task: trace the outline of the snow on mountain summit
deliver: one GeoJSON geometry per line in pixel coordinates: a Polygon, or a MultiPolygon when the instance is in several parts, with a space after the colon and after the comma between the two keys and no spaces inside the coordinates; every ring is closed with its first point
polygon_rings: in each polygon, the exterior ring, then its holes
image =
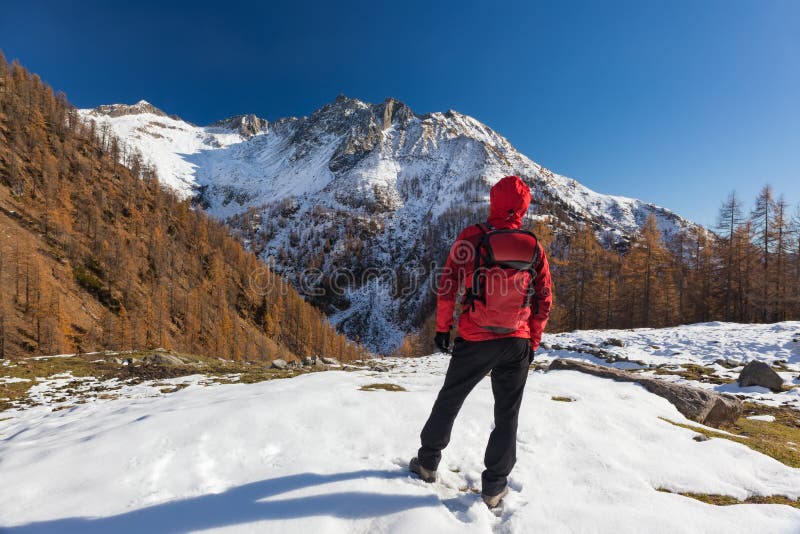
{"type": "MultiPolygon", "coordinates": [[[[224,186],[238,190],[239,205],[223,211],[226,216],[249,208],[261,201],[281,199],[286,195],[282,188],[274,189],[276,182],[291,181],[302,172],[313,171],[317,179],[303,181],[291,194],[301,195],[315,188],[301,187],[347,174],[361,185],[377,184],[394,185],[402,181],[404,172],[388,175],[389,163],[406,168],[413,158],[446,160],[446,164],[422,170],[446,171],[435,177],[456,187],[480,177],[488,187],[505,175],[516,174],[528,179],[541,195],[558,198],[575,217],[597,224],[620,235],[633,234],[649,213],[656,214],[665,230],[691,224],[668,210],[631,198],[598,194],[572,179],[553,173],[518,152],[505,138],[475,119],[452,110],[418,115],[402,102],[388,97],[382,104],[370,104],[340,94],[335,100],[306,117],[281,119],[272,124],[254,115],[237,115],[202,128],[170,116],[144,100],[132,105],[114,104],[81,111],[84,116],[109,125],[122,140],[141,151],[156,167],[163,182],[191,184],[196,188],[224,186]],[[165,127],[184,131],[200,141],[189,151],[182,136],[164,135],[164,126],[151,116],[172,118],[165,127]],[[197,152],[227,148],[233,144],[242,144],[236,150],[214,155],[206,154],[201,158],[189,157],[197,152]],[[178,166],[164,161],[168,152],[196,165],[178,166]],[[239,138],[219,139],[220,129],[226,134],[237,132],[239,138]],[[251,138],[262,132],[275,139],[259,140],[251,138]],[[280,166],[258,164],[283,158],[280,166]],[[462,174],[446,180],[456,165],[462,174]],[[161,150],[154,150],[149,138],[158,140],[161,150]],[[468,162],[456,162],[458,156],[468,156],[468,162]],[[356,168],[374,150],[376,155],[356,168]]],[[[438,187],[443,194],[448,188],[438,187]]]]}
{"type": "Polygon", "coordinates": [[[147,114],[162,116],[166,116],[167,114],[150,103],[143,99],[132,105],[120,104],[102,105],[92,110],[93,114],[102,115],[106,115],[110,117],[121,117],[126,115],[147,114]]]}
{"type": "Polygon", "coordinates": [[[160,179],[186,197],[191,196],[214,216],[227,221],[253,249],[299,286],[301,273],[310,267],[324,273],[312,290],[319,290],[338,270],[347,269],[359,279],[347,285],[343,294],[317,302],[348,335],[359,338],[377,350],[390,350],[407,330],[417,325],[431,296],[422,290],[430,283],[431,265],[438,261],[460,228],[485,218],[489,187],[505,175],[517,174],[532,188],[534,199],[529,216],[546,216],[565,223],[586,223],[612,242],[621,242],[635,234],[650,214],[655,215],[666,235],[692,224],[668,210],[631,198],[598,194],[574,180],[551,172],[519,152],[504,137],[474,118],[453,111],[418,114],[393,97],[375,105],[342,95],[307,116],[268,122],[252,115],[241,115],[202,127],[168,116],[143,101],[129,107],[109,106],[80,111],[84,117],[109,126],[126,145],[141,152],[157,169],[160,179]],[[363,280],[364,270],[394,271],[393,280],[363,280]],[[415,294],[397,297],[397,283],[417,287],[415,294]]]}
{"type": "Polygon", "coordinates": [[[232,128],[204,128],[193,125],[176,117],[169,115],[144,100],[132,105],[118,104],[100,106],[89,110],[78,110],[85,119],[95,121],[100,128],[107,127],[131,149],[140,151],[145,161],[155,166],[161,181],[172,188],[183,198],[189,197],[195,194],[198,184],[196,179],[197,165],[193,163],[192,156],[202,152],[215,150],[244,141],[246,137],[232,128]]]}

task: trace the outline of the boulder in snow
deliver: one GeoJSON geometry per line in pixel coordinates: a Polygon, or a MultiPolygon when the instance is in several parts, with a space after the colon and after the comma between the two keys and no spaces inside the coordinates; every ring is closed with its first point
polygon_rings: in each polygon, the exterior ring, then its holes
{"type": "Polygon", "coordinates": [[[336,366],[340,365],[340,364],[337,359],[330,357],[321,357],[321,360],[323,364],[336,366]]]}
{"type": "Polygon", "coordinates": [[[597,365],[580,360],[564,359],[556,359],[550,364],[549,371],[556,370],[574,370],[617,381],[638,383],[648,391],[664,398],[674,405],[680,413],[689,419],[707,425],[717,427],[723,424],[734,422],[742,413],[743,407],[741,401],[734,397],[682,384],[667,382],[659,379],[639,376],[633,373],[614,368],[597,365]]]}
{"type": "Polygon", "coordinates": [[[180,358],[171,354],[159,351],[158,353],[146,355],[142,360],[142,364],[149,365],[170,365],[177,366],[184,365],[185,362],[180,358]]]}
{"type": "Polygon", "coordinates": [[[624,341],[618,338],[608,338],[604,343],[604,344],[609,345],[620,347],[624,347],[625,345],[624,341]]]}
{"type": "Polygon", "coordinates": [[[282,370],[287,368],[288,364],[287,363],[284,359],[276,359],[271,362],[271,368],[280,369],[282,370]]]}
{"type": "Polygon", "coordinates": [[[740,387],[755,386],[760,386],[765,387],[775,392],[782,391],[783,380],[769,365],[761,361],[752,360],[741,370],[738,381],[740,387]]]}
{"type": "Polygon", "coordinates": [[[369,369],[372,371],[379,372],[387,372],[389,371],[389,367],[383,364],[375,362],[371,362],[369,365],[369,369]]]}

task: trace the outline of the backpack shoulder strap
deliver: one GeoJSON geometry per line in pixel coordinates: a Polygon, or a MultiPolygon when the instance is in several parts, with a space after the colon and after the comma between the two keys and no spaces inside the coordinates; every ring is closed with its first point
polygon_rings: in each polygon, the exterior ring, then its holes
{"type": "Polygon", "coordinates": [[[495,230],[493,226],[487,222],[488,223],[477,223],[475,226],[479,228],[484,235],[489,233],[495,230]]]}
{"type": "Polygon", "coordinates": [[[480,298],[480,270],[483,257],[481,251],[486,245],[487,236],[494,231],[494,227],[488,223],[478,223],[474,225],[480,230],[481,234],[475,247],[474,252],[474,260],[471,285],[464,296],[464,304],[471,305],[474,310],[474,300],[480,298]]]}

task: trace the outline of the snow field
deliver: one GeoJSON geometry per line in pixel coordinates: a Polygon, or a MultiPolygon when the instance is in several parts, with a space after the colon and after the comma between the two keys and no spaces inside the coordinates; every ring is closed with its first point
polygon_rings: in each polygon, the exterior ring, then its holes
{"type": "Polygon", "coordinates": [[[481,383],[466,402],[454,428],[452,445],[445,451],[438,484],[428,485],[408,475],[406,464],[418,446],[418,435],[440,386],[449,357],[438,355],[414,360],[391,360],[395,367],[388,373],[334,371],[254,384],[202,386],[196,383],[174,394],[100,401],[54,412],[43,406],[11,414],[11,419],[0,421],[0,478],[10,491],[0,492],[0,526],[9,534],[36,532],[420,532],[500,532],[799,532],[800,510],[781,505],[744,505],[718,507],[657,490],[726,494],[741,499],[751,495],[783,495],[800,498],[800,471],[728,440],[693,441],[695,433],[659,419],[688,423],[671,404],[633,384],[622,384],[570,371],[530,374],[520,419],[517,466],[510,478],[511,493],[499,518],[487,510],[470,488],[479,488],[483,451],[491,426],[492,401],[488,378],[481,383]],[[360,391],[362,385],[387,382],[402,385],[406,392],[360,391]],[[552,396],[571,396],[575,402],[554,402],[552,396]]]}

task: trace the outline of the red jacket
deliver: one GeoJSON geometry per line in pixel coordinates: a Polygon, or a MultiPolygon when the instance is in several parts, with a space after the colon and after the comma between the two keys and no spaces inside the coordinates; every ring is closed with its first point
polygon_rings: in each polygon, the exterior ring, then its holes
{"type": "MultiPolygon", "coordinates": [[[[452,327],[454,311],[459,291],[470,285],[474,268],[474,253],[483,233],[475,224],[463,230],[457,238],[451,249],[441,277],[437,295],[437,332],[447,332],[452,327]]],[[[537,275],[534,281],[535,293],[538,305],[538,313],[532,306],[529,318],[517,331],[506,334],[498,334],[478,327],[470,318],[469,308],[465,307],[459,317],[458,335],[468,341],[481,341],[509,337],[530,338],[533,350],[537,349],[549,317],[552,300],[552,287],[549,264],[542,246],[539,245],[540,263],[537,267],[537,275]]],[[[496,229],[519,229],[531,199],[529,188],[516,175],[503,178],[490,189],[490,216],[487,222],[496,229]]]]}

